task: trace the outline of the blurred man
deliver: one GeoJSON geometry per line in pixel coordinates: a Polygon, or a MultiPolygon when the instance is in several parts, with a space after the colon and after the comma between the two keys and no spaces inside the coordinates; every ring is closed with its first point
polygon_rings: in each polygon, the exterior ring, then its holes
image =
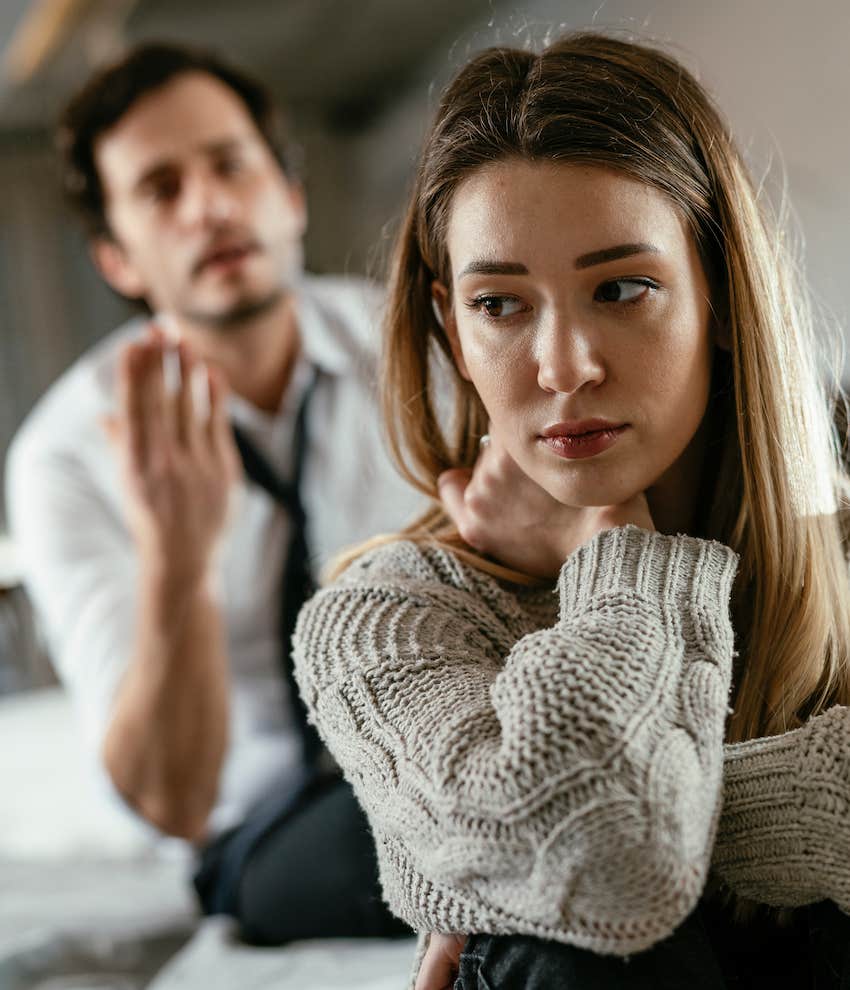
{"type": "Polygon", "coordinates": [[[191,841],[200,855],[195,884],[206,912],[237,915],[246,938],[267,944],[301,937],[392,934],[400,929],[381,903],[371,838],[349,787],[335,774],[306,720],[292,682],[287,645],[316,566],[347,544],[400,525],[416,506],[416,497],[393,472],[382,449],[375,401],[373,359],[378,317],[376,293],[362,282],[305,276],[300,261],[306,206],[269,97],[256,83],[207,53],[156,44],[143,47],[96,76],[68,105],[60,129],[66,184],[88,224],[93,259],[106,281],[123,296],[143,301],[154,315],[120,328],[81,359],[51,388],[24,424],[9,454],[9,515],[35,601],[44,619],[58,670],[75,697],[89,742],[117,792],[136,813],[163,833],[191,841]]]}

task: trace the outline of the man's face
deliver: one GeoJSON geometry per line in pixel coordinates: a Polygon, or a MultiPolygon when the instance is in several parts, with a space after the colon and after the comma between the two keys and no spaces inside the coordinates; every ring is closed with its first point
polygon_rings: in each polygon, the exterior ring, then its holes
{"type": "Polygon", "coordinates": [[[114,241],[102,241],[95,247],[100,266],[111,285],[124,295],[145,299],[154,311],[172,314],[202,325],[228,327],[274,304],[299,273],[306,214],[300,187],[289,183],[239,97],[216,77],[194,70],[180,75],[142,97],[95,144],[95,161],[104,190],[106,215],[114,241]]]}

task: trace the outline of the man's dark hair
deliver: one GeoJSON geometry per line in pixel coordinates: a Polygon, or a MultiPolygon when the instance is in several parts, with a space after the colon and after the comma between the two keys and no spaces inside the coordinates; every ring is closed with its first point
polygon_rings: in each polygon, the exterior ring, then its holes
{"type": "Polygon", "coordinates": [[[57,131],[57,145],[61,153],[64,191],[81,215],[91,236],[109,235],[103,187],[95,164],[94,149],[98,137],[116,124],[142,96],[187,72],[204,72],[223,82],[242,100],[250,116],[286,175],[291,178],[296,174],[294,149],[288,140],[282,115],[268,91],[257,81],[220,59],[214,52],[170,43],[146,43],[135,48],[118,61],[98,71],[70,101],[61,115],[57,131]]]}

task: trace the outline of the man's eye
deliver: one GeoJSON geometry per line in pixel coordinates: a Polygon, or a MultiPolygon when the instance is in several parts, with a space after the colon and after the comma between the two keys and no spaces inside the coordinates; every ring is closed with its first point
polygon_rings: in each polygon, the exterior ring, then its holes
{"type": "Polygon", "coordinates": [[[217,170],[220,175],[231,175],[237,173],[242,170],[243,164],[241,159],[236,156],[220,159],[217,164],[217,170]]]}
{"type": "Polygon", "coordinates": [[[639,301],[650,290],[657,287],[655,283],[647,279],[615,279],[604,283],[598,287],[594,295],[594,300],[607,303],[631,303],[639,301]]]}
{"type": "Polygon", "coordinates": [[[520,300],[510,296],[492,295],[484,295],[476,298],[469,304],[471,308],[493,318],[503,318],[515,315],[524,310],[524,305],[520,300]]]}
{"type": "Polygon", "coordinates": [[[180,184],[178,180],[174,179],[153,184],[148,187],[148,197],[155,202],[167,202],[175,199],[179,193],[180,188],[180,184]]]}

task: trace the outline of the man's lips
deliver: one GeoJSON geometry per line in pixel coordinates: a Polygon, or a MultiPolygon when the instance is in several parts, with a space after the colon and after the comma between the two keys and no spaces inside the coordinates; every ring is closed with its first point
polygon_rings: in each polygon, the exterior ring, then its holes
{"type": "Polygon", "coordinates": [[[194,267],[193,274],[197,275],[211,267],[227,267],[240,264],[245,258],[259,251],[259,245],[255,242],[249,242],[228,243],[217,245],[204,253],[194,267]]]}

